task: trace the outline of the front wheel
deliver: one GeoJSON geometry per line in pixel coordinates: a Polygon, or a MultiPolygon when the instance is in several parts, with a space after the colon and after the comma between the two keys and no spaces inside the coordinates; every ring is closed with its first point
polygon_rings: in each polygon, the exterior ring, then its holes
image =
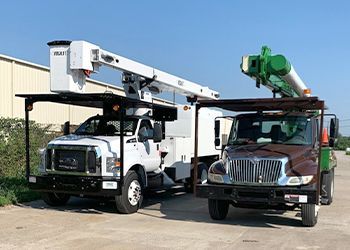
{"type": "Polygon", "coordinates": [[[138,209],[141,205],[143,198],[143,192],[141,182],[139,179],[139,177],[135,171],[131,171],[125,176],[124,180],[124,184],[122,187],[122,191],[121,195],[117,195],[115,198],[117,208],[118,212],[125,214],[129,214],[137,212],[138,209]]]}
{"type": "Polygon", "coordinates": [[[208,203],[209,213],[212,219],[217,220],[222,220],[226,218],[229,208],[229,202],[225,200],[222,200],[208,199],[208,203]]]}
{"type": "Polygon", "coordinates": [[[315,204],[302,204],[301,207],[301,211],[302,223],[304,226],[311,227],[315,226],[317,222],[318,216],[318,206],[315,204]]]}
{"type": "Polygon", "coordinates": [[[42,198],[46,204],[50,205],[51,206],[62,206],[66,204],[70,198],[70,195],[66,194],[50,192],[43,192],[45,193],[41,193],[42,198]]]}

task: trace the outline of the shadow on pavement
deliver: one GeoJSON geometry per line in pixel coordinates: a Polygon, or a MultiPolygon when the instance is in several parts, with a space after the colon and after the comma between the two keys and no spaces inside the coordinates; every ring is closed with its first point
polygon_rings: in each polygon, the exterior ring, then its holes
{"type": "MultiPolygon", "coordinates": [[[[185,194],[183,187],[176,187],[168,190],[154,191],[150,191],[145,194],[142,208],[138,212],[139,215],[161,219],[207,223],[238,225],[252,227],[259,227],[280,228],[280,226],[291,226],[296,227],[301,226],[300,218],[295,218],[299,213],[294,217],[286,216],[284,210],[258,209],[235,208],[231,206],[226,219],[221,221],[212,220],[208,212],[207,201],[206,199],[195,198],[192,194],[185,194]]],[[[103,214],[107,213],[118,215],[114,201],[72,197],[66,206],[58,207],[50,207],[41,200],[19,205],[18,206],[57,211],[88,214],[103,214]]]]}
{"type": "Polygon", "coordinates": [[[191,194],[187,194],[181,189],[173,189],[166,192],[160,193],[152,193],[148,195],[143,207],[138,213],[147,216],[164,219],[184,221],[189,221],[205,223],[225,224],[232,225],[238,225],[252,227],[259,227],[280,228],[280,226],[286,226],[301,227],[300,213],[296,212],[291,212],[295,217],[286,216],[286,210],[259,209],[237,208],[231,206],[228,214],[225,220],[219,221],[211,219],[208,210],[207,199],[196,198],[191,194]],[[156,212],[160,211],[162,215],[156,212]]]}

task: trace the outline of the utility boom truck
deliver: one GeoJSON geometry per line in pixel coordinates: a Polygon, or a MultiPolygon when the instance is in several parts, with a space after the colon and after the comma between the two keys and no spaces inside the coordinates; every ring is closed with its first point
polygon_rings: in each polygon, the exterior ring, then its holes
{"type": "Polygon", "coordinates": [[[155,103],[151,94],[167,91],[184,95],[193,103],[200,99],[214,100],[219,97],[218,93],[208,88],[104,50],[96,45],[83,41],[56,41],[48,43],[50,49],[51,83],[51,91],[58,94],[17,95],[25,99],[27,176],[32,189],[40,191],[46,203],[53,206],[64,205],[71,195],[115,198],[117,209],[120,213],[135,213],[142,203],[143,191],[147,188],[155,188],[171,186],[178,182],[182,182],[189,191],[198,182],[206,182],[208,165],[219,159],[220,151],[215,149],[213,142],[215,137],[206,131],[214,130],[215,117],[220,116],[221,112],[204,108],[199,116],[203,123],[200,129],[202,136],[200,151],[200,166],[197,174],[193,174],[194,122],[194,110],[190,106],[162,104],[155,103]],[[29,113],[37,102],[48,102],[97,108],[103,110],[103,114],[91,117],[84,122],[73,132],[69,132],[69,123],[65,124],[64,135],[49,142],[46,148],[41,150],[41,162],[39,168],[39,175],[30,174],[29,143],[29,113]],[[112,93],[85,93],[85,79],[92,73],[97,73],[100,66],[106,66],[122,71],[122,81],[126,97],[116,95],[112,93]]]}
{"type": "MultiPolygon", "coordinates": [[[[314,226],[317,222],[320,204],[330,205],[333,201],[334,187],[334,169],[336,165],[336,159],[332,149],[337,137],[338,129],[338,121],[335,115],[324,115],[325,103],[316,97],[310,97],[310,91],[302,81],[286,58],[281,55],[272,55],[269,48],[263,47],[261,55],[251,55],[243,57],[241,68],[244,73],[256,80],[257,86],[263,85],[272,90],[274,98],[253,99],[217,100],[200,100],[196,106],[196,113],[203,108],[215,107],[238,113],[238,114],[229,118],[233,120],[230,134],[227,142],[223,142],[224,146],[221,159],[212,164],[209,170],[207,183],[197,185],[197,197],[208,198],[208,205],[210,216],[217,221],[226,218],[230,204],[236,207],[293,209],[301,206],[302,225],[307,226],[314,226]],[[323,124],[325,116],[330,116],[329,132],[323,124]],[[275,98],[278,93],[283,98],[275,98]]],[[[218,125],[215,130],[218,136],[220,129],[218,125]]],[[[220,146],[219,136],[215,143],[220,146]]],[[[200,120],[196,120],[196,126],[200,125],[200,120]]],[[[197,161],[195,157],[195,166],[197,161]]]]}

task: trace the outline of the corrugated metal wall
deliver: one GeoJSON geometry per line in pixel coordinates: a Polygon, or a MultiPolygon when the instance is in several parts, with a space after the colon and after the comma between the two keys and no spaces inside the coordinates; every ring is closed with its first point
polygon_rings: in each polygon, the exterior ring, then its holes
{"type": "MultiPolygon", "coordinates": [[[[15,97],[15,94],[27,94],[50,93],[49,77],[49,68],[10,57],[6,56],[0,54],[0,116],[7,117],[17,117],[24,118],[24,99],[15,97]]],[[[30,119],[43,124],[63,124],[65,121],[70,120],[72,124],[79,124],[87,118],[101,112],[101,111],[97,109],[80,107],[75,106],[47,103],[34,103],[34,109],[30,114],[30,119]]],[[[123,89],[104,83],[92,80],[87,80],[86,92],[93,92],[98,93],[104,92],[107,90],[119,95],[124,95],[123,89]]],[[[159,99],[157,102],[161,102],[159,99]]]]}

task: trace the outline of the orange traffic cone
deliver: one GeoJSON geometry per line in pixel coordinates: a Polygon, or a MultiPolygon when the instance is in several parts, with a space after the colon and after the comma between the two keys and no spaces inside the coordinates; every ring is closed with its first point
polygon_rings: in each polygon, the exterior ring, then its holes
{"type": "Polygon", "coordinates": [[[323,128],[322,141],[322,145],[324,146],[328,146],[329,144],[329,140],[328,135],[327,128],[323,128]]]}

